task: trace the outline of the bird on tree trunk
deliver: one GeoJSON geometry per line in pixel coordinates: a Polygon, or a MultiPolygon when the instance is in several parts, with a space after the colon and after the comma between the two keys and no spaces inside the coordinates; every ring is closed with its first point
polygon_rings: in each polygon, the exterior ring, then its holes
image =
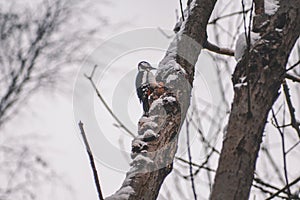
{"type": "Polygon", "coordinates": [[[152,70],[157,69],[153,67],[148,63],[149,62],[143,61],[138,64],[138,73],[136,77],[136,89],[137,95],[140,101],[143,105],[144,116],[148,116],[149,108],[150,108],[149,99],[150,94],[152,93],[157,86],[158,85],[156,81],[155,77],[151,71],[152,70]]]}

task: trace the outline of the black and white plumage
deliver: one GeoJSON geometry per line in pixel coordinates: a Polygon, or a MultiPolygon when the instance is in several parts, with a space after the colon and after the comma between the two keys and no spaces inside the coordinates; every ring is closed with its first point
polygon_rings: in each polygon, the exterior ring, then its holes
{"type": "Polygon", "coordinates": [[[149,107],[150,107],[148,99],[150,94],[152,93],[157,84],[155,78],[155,77],[151,71],[151,70],[155,69],[149,63],[145,61],[143,61],[138,64],[138,73],[136,77],[136,87],[137,95],[141,103],[143,103],[143,105],[144,115],[147,116],[148,115],[149,107]]]}

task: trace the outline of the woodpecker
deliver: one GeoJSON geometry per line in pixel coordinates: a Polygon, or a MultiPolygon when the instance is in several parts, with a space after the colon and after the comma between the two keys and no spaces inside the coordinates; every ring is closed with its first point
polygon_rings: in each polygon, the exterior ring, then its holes
{"type": "Polygon", "coordinates": [[[148,116],[149,109],[150,105],[149,104],[149,96],[157,85],[155,78],[151,70],[155,69],[157,68],[152,67],[148,62],[144,61],[143,61],[138,64],[138,73],[136,77],[136,89],[137,95],[140,101],[143,105],[144,116],[148,116]]]}

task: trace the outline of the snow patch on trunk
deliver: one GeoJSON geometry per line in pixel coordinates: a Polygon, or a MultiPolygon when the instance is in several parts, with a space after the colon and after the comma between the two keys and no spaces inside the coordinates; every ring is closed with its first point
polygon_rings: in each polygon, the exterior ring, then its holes
{"type": "Polygon", "coordinates": [[[279,1],[277,0],[264,0],[265,6],[265,13],[269,15],[273,15],[275,14],[279,7],[279,1]]]}
{"type": "MultiPolygon", "coordinates": [[[[245,32],[242,32],[238,37],[236,44],[235,50],[235,54],[234,54],[236,61],[239,61],[243,56],[247,48],[247,41],[245,36],[245,32]]],[[[260,39],[260,37],[258,33],[251,32],[250,36],[251,42],[250,40],[250,45],[253,46],[253,45],[256,41],[260,39]]]]}
{"type": "Polygon", "coordinates": [[[176,98],[171,96],[166,96],[168,97],[164,97],[163,100],[163,101],[167,101],[171,103],[172,102],[176,102],[176,98]]]}
{"type": "Polygon", "coordinates": [[[247,86],[247,82],[245,83],[238,83],[234,85],[234,88],[238,88],[238,89],[244,86],[247,86]]]}
{"type": "Polygon", "coordinates": [[[140,165],[152,164],[153,162],[153,160],[148,157],[145,156],[141,154],[138,154],[133,160],[131,164],[132,166],[135,165],[139,166],[140,165]]]}
{"type": "Polygon", "coordinates": [[[169,75],[166,81],[167,84],[173,81],[177,80],[178,76],[176,75],[170,74],[172,75],[169,75]]]}
{"type": "Polygon", "coordinates": [[[123,187],[118,191],[111,197],[105,198],[105,200],[125,200],[129,198],[131,194],[134,194],[135,193],[132,187],[130,186],[125,186],[127,187],[123,187]]]}

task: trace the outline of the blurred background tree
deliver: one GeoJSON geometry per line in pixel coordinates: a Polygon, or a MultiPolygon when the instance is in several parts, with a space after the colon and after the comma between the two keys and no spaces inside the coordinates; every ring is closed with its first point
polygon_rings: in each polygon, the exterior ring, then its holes
{"type": "MultiPolygon", "coordinates": [[[[21,135],[13,132],[7,133],[3,130],[8,127],[16,127],[15,123],[10,122],[21,113],[31,111],[27,106],[28,100],[34,99],[37,92],[57,91],[61,92],[70,89],[66,87],[66,79],[74,69],[74,65],[82,62],[86,52],[96,40],[102,26],[107,24],[105,18],[99,14],[92,13],[88,10],[91,6],[92,1],[66,0],[47,0],[25,1],[12,0],[12,1],[0,0],[0,134],[0,200],[11,200],[40,199],[43,192],[42,188],[61,187],[71,189],[70,183],[65,183],[60,175],[51,167],[41,151],[43,143],[41,137],[38,133],[21,135]],[[97,21],[91,25],[92,20],[97,21]]],[[[97,3],[93,2],[93,6],[102,5],[104,0],[97,3]]]]}

